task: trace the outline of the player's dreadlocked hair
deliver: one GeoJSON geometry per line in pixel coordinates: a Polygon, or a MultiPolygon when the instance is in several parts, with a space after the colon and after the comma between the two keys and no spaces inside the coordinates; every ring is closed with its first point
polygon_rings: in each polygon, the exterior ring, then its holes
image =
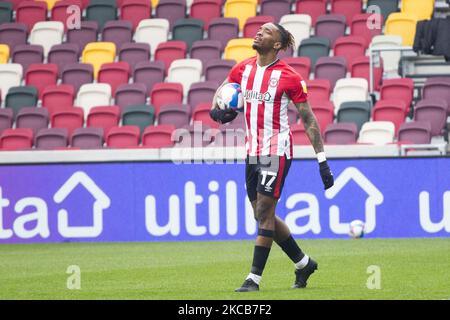
{"type": "Polygon", "coordinates": [[[279,31],[281,36],[281,42],[282,46],[281,46],[280,50],[286,51],[288,48],[292,48],[293,49],[295,45],[295,40],[292,34],[279,24],[275,24],[279,31]]]}

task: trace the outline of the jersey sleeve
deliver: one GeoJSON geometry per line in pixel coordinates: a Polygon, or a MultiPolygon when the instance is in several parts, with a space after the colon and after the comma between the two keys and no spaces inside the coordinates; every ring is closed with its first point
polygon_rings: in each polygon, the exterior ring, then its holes
{"type": "Polygon", "coordinates": [[[295,103],[299,103],[306,102],[308,98],[306,83],[302,78],[300,75],[296,74],[289,81],[289,85],[287,89],[287,94],[294,104],[295,103]]]}
{"type": "Polygon", "coordinates": [[[230,83],[241,83],[243,72],[245,64],[241,62],[234,65],[229,74],[227,80],[230,83]]]}

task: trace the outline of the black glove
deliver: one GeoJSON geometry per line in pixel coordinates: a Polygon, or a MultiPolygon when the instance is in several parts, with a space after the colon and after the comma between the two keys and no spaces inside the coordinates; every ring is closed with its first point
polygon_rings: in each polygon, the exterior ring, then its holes
{"type": "Polygon", "coordinates": [[[236,118],[238,114],[239,113],[231,109],[224,110],[217,108],[213,108],[210,112],[210,117],[215,121],[223,124],[226,123],[230,122],[236,118]]]}
{"type": "Polygon", "coordinates": [[[334,184],[334,180],[333,175],[327,162],[328,161],[324,161],[319,163],[320,170],[320,174],[324,185],[324,188],[325,190],[331,188],[334,184]]]}

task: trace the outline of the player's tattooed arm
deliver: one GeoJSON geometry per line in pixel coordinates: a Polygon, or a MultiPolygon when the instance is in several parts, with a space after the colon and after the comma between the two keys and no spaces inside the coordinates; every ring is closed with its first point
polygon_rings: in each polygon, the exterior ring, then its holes
{"type": "Polygon", "coordinates": [[[299,103],[295,104],[301,118],[304,124],[305,130],[306,133],[316,153],[323,152],[324,150],[323,144],[323,140],[320,132],[320,128],[316,118],[308,102],[299,103]]]}

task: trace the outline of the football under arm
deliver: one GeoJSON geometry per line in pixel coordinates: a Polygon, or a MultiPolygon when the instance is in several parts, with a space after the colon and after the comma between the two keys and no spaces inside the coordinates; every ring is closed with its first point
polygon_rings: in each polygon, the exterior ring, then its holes
{"type": "Polygon", "coordinates": [[[324,152],[324,145],[322,137],[320,132],[320,128],[316,118],[308,102],[302,102],[300,103],[296,103],[295,105],[304,124],[305,131],[316,153],[324,152]]]}
{"type": "Polygon", "coordinates": [[[228,78],[226,78],[222,84],[218,87],[215,93],[213,98],[211,110],[217,108],[218,108],[217,102],[217,98],[220,91],[223,86],[229,83],[228,80],[228,78]]]}

